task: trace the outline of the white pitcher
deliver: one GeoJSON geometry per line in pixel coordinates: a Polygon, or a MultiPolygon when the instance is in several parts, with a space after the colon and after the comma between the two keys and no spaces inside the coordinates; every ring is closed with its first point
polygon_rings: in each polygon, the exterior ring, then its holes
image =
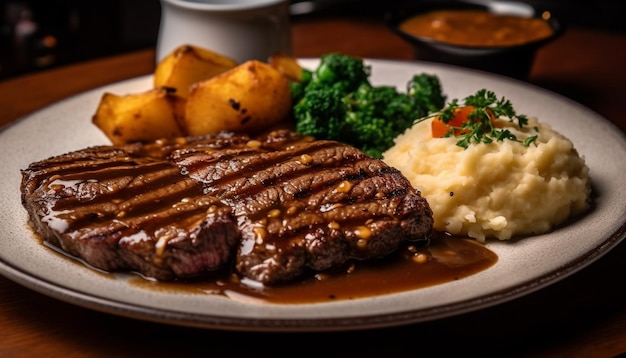
{"type": "Polygon", "coordinates": [[[157,42],[156,57],[157,63],[179,45],[186,44],[200,46],[229,57],[241,63],[251,59],[266,61],[268,57],[276,53],[291,54],[291,37],[289,15],[289,1],[284,0],[161,0],[161,19],[157,42]]]}

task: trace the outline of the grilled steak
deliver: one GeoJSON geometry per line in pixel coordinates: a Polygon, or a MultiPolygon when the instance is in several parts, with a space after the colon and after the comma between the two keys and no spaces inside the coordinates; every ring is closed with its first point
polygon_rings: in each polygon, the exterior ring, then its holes
{"type": "Polygon", "coordinates": [[[23,171],[22,202],[30,214],[32,224],[44,239],[98,268],[106,270],[133,270],[161,280],[191,276],[231,264],[240,275],[267,284],[289,281],[309,270],[321,271],[343,263],[350,259],[368,259],[385,256],[407,241],[427,240],[432,228],[432,213],[427,203],[400,172],[350,146],[331,141],[316,141],[289,131],[276,131],[258,138],[225,133],[217,135],[114,147],[108,146],[90,148],[34,163],[23,171]]]}
{"type": "Polygon", "coordinates": [[[163,159],[146,156],[135,147],[130,146],[125,148],[97,147],[71,153],[32,164],[23,172],[22,201],[30,215],[31,223],[43,239],[82,259],[94,267],[109,271],[130,269],[161,280],[194,275],[200,272],[217,268],[229,261],[238,240],[239,233],[230,208],[223,205],[217,199],[203,195],[201,187],[194,181],[182,175],[178,167],[163,159]]]}

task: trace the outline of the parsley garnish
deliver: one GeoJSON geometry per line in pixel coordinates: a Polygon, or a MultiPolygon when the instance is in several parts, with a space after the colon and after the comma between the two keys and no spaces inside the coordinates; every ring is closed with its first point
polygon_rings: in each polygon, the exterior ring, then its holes
{"type": "Polygon", "coordinates": [[[455,136],[460,140],[455,144],[466,149],[472,143],[490,143],[494,141],[513,140],[521,143],[527,147],[539,137],[537,135],[528,137],[524,141],[518,140],[516,136],[507,129],[500,129],[495,127],[492,120],[494,118],[506,118],[511,122],[516,121],[520,129],[529,123],[526,115],[516,113],[510,101],[504,98],[498,99],[494,92],[485,89],[481,89],[474,94],[466,97],[462,102],[457,99],[454,99],[440,111],[418,120],[414,123],[418,123],[428,118],[436,116],[443,122],[447,124],[453,119],[457,110],[462,107],[467,106],[473,107],[473,109],[467,116],[468,120],[464,121],[460,126],[450,126],[450,130],[447,132],[446,137],[455,136]]]}

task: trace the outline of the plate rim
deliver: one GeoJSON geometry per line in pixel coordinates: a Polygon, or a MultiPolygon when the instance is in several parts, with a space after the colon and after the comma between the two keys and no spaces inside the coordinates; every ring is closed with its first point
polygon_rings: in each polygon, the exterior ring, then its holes
{"type": "MultiPolygon", "coordinates": [[[[603,256],[622,241],[626,236],[626,219],[617,229],[591,250],[571,261],[567,265],[515,286],[459,302],[449,303],[445,305],[391,313],[361,314],[357,316],[321,318],[260,319],[222,316],[170,311],[91,295],[72,288],[64,287],[26,272],[5,261],[0,254],[0,274],[23,286],[46,295],[69,303],[103,312],[127,317],[177,325],[228,330],[251,331],[334,331],[386,327],[420,322],[443,318],[492,306],[528,294],[559,281],[577,272],[603,256]]],[[[583,105],[568,98],[532,84],[489,73],[446,65],[421,61],[410,61],[366,58],[374,65],[378,63],[403,63],[413,66],[423,64],[432,67],[457,71],[476,73],[520,86],[533,87],[549,94],[557,99],[586,110],[605,120],[606,125],[615,125],[583,105]]],[[[36,116],[68,103],[77,98],[103,92],[108,88],[146,80],[153,75],[145,75],[94,88],[65,98],[26,115],[0,129],[0,137],[10,129],[36,116]]],[[[317,58],[302,58],[303,63],[312,63],[317,58]]],[[[620,131],[621,139],[626,142],[626,136],[620,131]]]]}

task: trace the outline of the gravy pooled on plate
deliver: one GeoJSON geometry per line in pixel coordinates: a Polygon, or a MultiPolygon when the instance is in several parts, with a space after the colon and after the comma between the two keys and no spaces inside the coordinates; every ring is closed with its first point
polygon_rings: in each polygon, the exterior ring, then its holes
{"type": "Polygon", "coordinates": [[[232,276],[228,270],[221,270],[197,279],[163,282],[147,280],[138,276],[129,281],[134,286],[163,292],[217,295],[244,302],[257,303],[288,304],[323,303],[350,300],[404,292],[447,283],[468,277],[492,267],[498,260],[498,255],[486,246],[468,238],[452,237],[440,232],[435,232],[429,246],[409,245],[384,258],[367,262],[353,261],[340,268],[307,276],[288,284],[273,286],[264,286],[248,281],[240,281],[232,276]]]}

